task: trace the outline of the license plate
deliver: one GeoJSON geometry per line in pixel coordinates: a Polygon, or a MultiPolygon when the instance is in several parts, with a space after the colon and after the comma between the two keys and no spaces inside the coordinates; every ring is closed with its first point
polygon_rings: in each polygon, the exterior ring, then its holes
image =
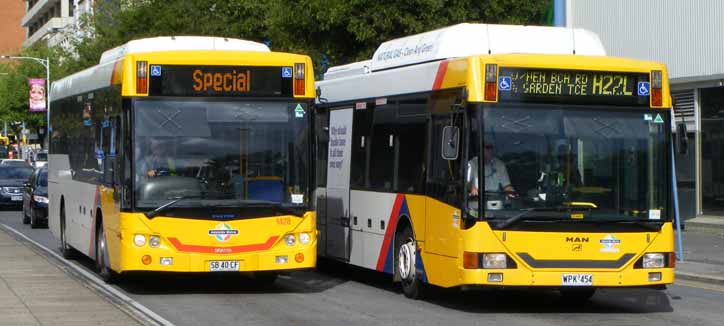
{"type": "Polygon", "coordinates": [[[240,267],[240,265],[239,261],[209,261],[209,267],[211,272],[224,271],[238,271],[240,267]]]}
{"type": "Polygon", "coordinates": [[[592,274],[562,274],[562,286],[592,286],[592,274]]]}
{"type": "Polygon", "coordinates": [[[23,199],[23,197],[21,196],[11,196],[11,201],[22,201],[23,199]]]}

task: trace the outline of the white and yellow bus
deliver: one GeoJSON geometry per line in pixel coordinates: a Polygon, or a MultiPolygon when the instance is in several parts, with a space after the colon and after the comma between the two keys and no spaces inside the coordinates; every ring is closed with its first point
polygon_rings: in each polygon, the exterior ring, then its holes
{"type": "Polygon", "coordinates": [[[160,37],[132,41],[104,53],[99,64],[53,83],[49,164],[49,228],[60,240],[64,257],[79,252],[95,260],[100,274],[109,281],[118,275],[133,271],[200,272],[228,271],[253,272],[259,280],[274,281],[277,271],[313,268],[316,262],[316,222],[310,199],[312,174],[311,109],[315,95],[311,60],[308,56],[272,52],[263,44],[242,40],[207,37],[160,37]]]}
{"type": "Polygon", "coordinates": [[[321,91],[317,117],[318,160],[322,162],[316,189],[320,255],[393,275],[408,297],[418,297],[426,284],[447,287],[495,286],[556,288],[571,298],[588,298],[600,287],[662,287],[674,281],[674,247],[671,204],[670,99],[666,68],[660,63],[608,57],[597,36],[588,31],[563,28],[462,24],[382,43],[371,60],[331,68],[317,85],[321,91]]]}

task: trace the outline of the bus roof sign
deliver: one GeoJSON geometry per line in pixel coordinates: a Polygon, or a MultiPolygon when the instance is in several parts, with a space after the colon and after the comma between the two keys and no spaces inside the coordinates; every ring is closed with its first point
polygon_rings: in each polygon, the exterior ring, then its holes
{"type": "Polygon", "coordinates": [[[292,97],[292,77],[284,77],[283,70],[291,67],[247,66],[191,66],[169,65],[151,65],[151,74],[149,90],[149,95],[154,96],[244,96],[267,97],[292,97]]]}
{"type": "Polygon", "coordinates": [[[600,40],[596,34],[587,30],[555,27],[478,24],[464,23],[432,31],[392,40],[382,43],[375,53],[369,65],[371,70],[375,71],[414,64],[451,58],[485,54],[521,53],[556,54],[605,55],[605,50],[600,40]]]}

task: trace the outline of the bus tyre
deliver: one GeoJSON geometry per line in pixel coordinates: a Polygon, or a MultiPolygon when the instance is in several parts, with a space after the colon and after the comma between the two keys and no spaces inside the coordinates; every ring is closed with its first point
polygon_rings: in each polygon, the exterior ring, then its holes
{"type": "Polygon", "coordinates": [[[587,301],[595,294],[596,288],[584,288],[582,289],[561,289],[560,291],[562,300],[568,302],[580,302],[587,301]]]}
{"type": "Polygon", "coordinates": [[[270,272],[267,271],[263,272],[254,272],[253,277],[257,284],[264,286],[272,285],[276,280],[278,276],[278,272],[270,272]]]}
{"type": "Polygon", "coordinates": [[[66,228],[65,210],[62,204],[60,214],[60,247],[62,256],[66,259],[73,259],[76,257],[75,252],[67,243],[66,228]]]}
{"type": "Polygon", "coordinates": [[[30,222],[31,228],[35,229],[40,227],[45,226],[36,216],[36,215],[33,210],[31,210],[30,214],[30,222]]]}
{"type": "Polygon", "coordinates": [[[113,283],[117,281],[116,275],[108,266],[108,255],[107,244],[104,230],[102,224],[98,226],[96,236],[96,269],[101,278],[107,283],[113,283]]]}
{"type": "Polygon", "coordinates": [[[415,241],[410,228],[406,227],[396,238],[396,266],[402,287],[405,296],[412,299],[419,299],[423,297],[424,285],[422,281],[419,277],[416,270],[416,258],[417,250],[415,241]]]}

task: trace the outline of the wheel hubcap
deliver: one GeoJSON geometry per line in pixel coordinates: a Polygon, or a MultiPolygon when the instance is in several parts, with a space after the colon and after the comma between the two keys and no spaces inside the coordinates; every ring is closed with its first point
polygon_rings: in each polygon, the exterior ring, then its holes
{"type": "Polygon", "coordinates": [[[398,265],[401,278],[405,280],[411,280],[414,275],[415,253],[415,249],[414,242],[409,238],[405,243],[401,245],[399,250],[398,257],[398,265]]]}
{"type": "Polygon", "coordinates": [[[106,248],[105,239],[103,231],[102,230],[99,234],[98,245],[98,264],[99,270],[104,271],[105,269],[105,252],[106,248]]]}

